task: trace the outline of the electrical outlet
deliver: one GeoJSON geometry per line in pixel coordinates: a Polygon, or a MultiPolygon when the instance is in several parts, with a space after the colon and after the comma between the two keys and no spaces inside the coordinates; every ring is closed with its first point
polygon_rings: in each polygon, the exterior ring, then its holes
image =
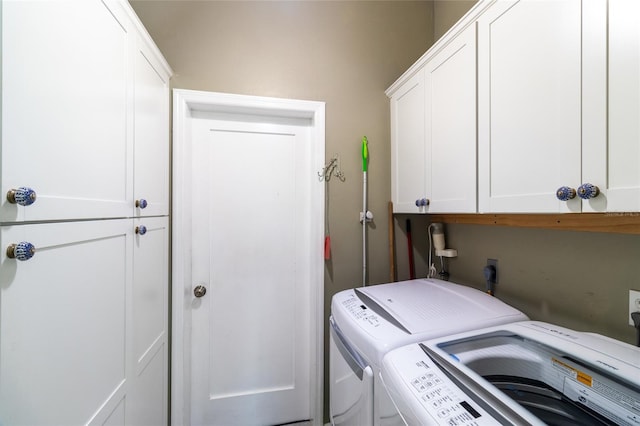
{"type": "Polygon", "coordinates": [[[631,313],[634,312],[640,312],[640,291],[634,290],[629,290],[629,313],[628,317],[629,325],[634,326],[633,320],[631,318],[631,313]]]}
{"type": "Polygon", "coordinates": [[[487,259],[487,261],[486,265],[489,266],[493,266],[495,270],[495,279],[494,283],[497,284],[498,284],[498,276],[499,278],[498,271],[498,260],[496,259],[487,259]]]}

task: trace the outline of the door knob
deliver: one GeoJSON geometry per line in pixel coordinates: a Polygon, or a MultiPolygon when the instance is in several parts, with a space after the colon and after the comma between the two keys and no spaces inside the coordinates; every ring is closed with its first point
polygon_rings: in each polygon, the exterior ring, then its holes
{"type": "Polygon", "coordinates": [[[21,187],[17,189],[10,189],[7,193],[6,197],[8,202],[12,204],[17,204],[23,206],[28,206],[34,203],[36,199],[36,193],[33,189],[26,187],[21,187]]]}
{"type": "Polygon", "coordinates": [[[586,200],[593,198],[594,198],[599,195],[600,192],[598,187],[597,186],[590,183],[585,183],[579,187],[577,191],[578,196],[583,199],[586,200]]]}
{"type": "Polygon", "coordinates": [[[147,233],[147,229],[146,226],[142,225],[135,227],[135,233],[141,235],[141,236],[146,234],[147,233]]]}
{"type": "Polygon", "coordinates": [[[16,244],[12,244],[7,247],[6,253],[8,258],[15,259],[21,261],[25,261],[30,259],[35,255],[36,249],[34,245],[28,242],[21,242],[16,244]]]}
{"type": "Polygon", "coordinates": [[[146,199],[140,199],[135,201],[135,207],[142,209],[144,209],[147,207],[148,203],[146,199]]]}
{"type": "Polygon", "coordinates": [[[566,186],[564,186],[557,189],[556,196],[560,201],[567,201],[576,197],[576,190],[573,188],[566,186]]]}
{"type": "Polygon", "coordinates": [[[206,287],[203,285],[199,285],[195,287],[193,292],[194,292],[195,297],[199,298],[203,297],[206,293],[206,287]]]}

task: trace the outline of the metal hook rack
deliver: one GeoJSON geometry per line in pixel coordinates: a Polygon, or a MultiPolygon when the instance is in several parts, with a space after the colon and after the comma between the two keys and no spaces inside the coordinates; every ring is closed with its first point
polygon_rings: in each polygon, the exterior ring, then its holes
{"type": "Polygon", "coordinates": [[[337,154],[332,157],[332,158],[324,167],[318,174],[319,180],[329,182],[332,176],[337,177],[340,181],[344,182],[346,180],[345,176],[340,167],[340,160],[337,154]]]}

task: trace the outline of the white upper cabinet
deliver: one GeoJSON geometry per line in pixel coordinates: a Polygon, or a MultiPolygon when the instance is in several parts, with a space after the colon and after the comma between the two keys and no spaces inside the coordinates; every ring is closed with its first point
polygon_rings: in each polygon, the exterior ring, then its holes
{"type": "Polygon", "coordinates": [[[640,211],[640,3],[636,0],[593,0],[584,4],[585,30],[590,43],[584,57],[592,63],[585,62],[585,73],[592,75],[598,91],[591,90],[591,101],[584,99],[584,107],[588,114],[584,118],[585,126],[589,126],[583,133],[583,182],[598,182],[602,195],[583,204],[583,211],[640,211]]]}
{"type": "Polygon", "coordinates": [[[427,196],[425,177],[426,165],[427,160],[425,154],[425,104],[424,71],[420,69],[416,74],[403,84],[391,97],[391,162],[392,184],[392,200],[395,213],[410,213],[425,212],[428,206],[419,204],[426,204],[427,196]]]}
{"type": "Polygon", "coordinates": [[[476,159],[477,134],[476,127],[476,26],[471,25],[449,43],[430,60],[425,64],[425,88],[426,92],[425,105],[426,126],[425,139],[427,159],[426,166],[426,187],[430,200],[429,211],[433,213],[471,213],[476,212],[476,159]]]}
{"type": "Polygon", "coordinates": [[[581,179],[581,2],[573,0],[541,1],[499,1],[478,18],[478,52],[479,212],[543,212],[580,211],[579,197],[567,202],[560,202],[555,195],[558,188],[564,186],[578,187],[581,179]]]}
{"type": "Polygon", "coordinates": [[[395,213],[458,212],[476,212],[476,36],[475,25],[471,25],[456,37],[429,51],[413,75],[405,80],[401,79],[386,92],[391,98],[392,201],[395,213]]]}
{"type": "Polygon", "coordinates": [[[169,211],[169,95],[169,72],[164,62],[159,61],[153,51],[142,38],[138,37],[135,59],[134,110],[134,156],[135,160],[134,175],[134,198],[135,216],[167,215],[169,211]]]}
{"type": "Polygon", "coordinates": [[[168,167],[169,137],[168,132],[169,68],[144,31],[138,31],[139,22],[126,3],[115,1],[110,2],[75,0],[71,1],[2,1],[2,125],[0,187],[0,223],[99,218],[131,217],[135,214],[168,214],[168,167]],[[35,203],[25,206],[19,204],[25,191],[18,191],[15,197],[5,195],[24,186],[35,191],[35,203]],[[136,209],[134,194],[148,201],[148,210],[136,209]]]}
{"type": "Polygon", "coordinates": [[[521,0],[498,2],[479,18],[479,212],[532,212],[537,213],[639,211],[640,206],[640,6],[636,0],[596,0],[581,2],[566,0],[547,2],[521,0]]]}
{"type": "Polygon", "coordinates": [[[45,1],[2,1],[2,106],[1,187],[0,222],[6,222],[98,217],[129,217],[130,188],[127,183],[131,177],[133,156],[128,140],[128,126],[132,123],[126,112],[130,88],[129,41],[124,14],[111,13],[102,2],[94,1],[49,2],[45,1]],[[8,191],[21,187],[33,188],[37,196],[33,204],[26,207],[10,203],[5,197],[8,191]]]}
{"type": "Polygon", "coordinates": [[[539,213],[640,211],[640,3],[636,0],[561,0],[547,1],[525,0],[481,0],[386,92],[391,97],[392,197],[395,212],[422,212],[539,213]],[[428,198],[429,206],[415,207],[415,201],[428,198]],[[424,86],[424,98],[420,97],[420,85],[424,86]]]}

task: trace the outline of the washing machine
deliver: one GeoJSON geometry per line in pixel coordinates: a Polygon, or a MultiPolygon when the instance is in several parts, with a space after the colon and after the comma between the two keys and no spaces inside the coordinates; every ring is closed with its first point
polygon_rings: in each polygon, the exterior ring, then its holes
{"type": "Polygon", "coordinates": [[[528,319],[525,315],[516,309],[485,293],[469,287],[436,279],[418,279],[345,290],[334,295],[331,302],[330,329],[330,416],[332,425],[353,425],[358,426],[402,424],[402,419],[386,392],[382,389],[380,379],[380,366],[384,355],[390,350],[411,343],[460,332],[528,319]]]}
{"type": "Polygon", "coordinates": [[[391,397],[398,411],[407,425],[613,425],[640,426],[640,348],[596,334],[581,332],[542,322],[525,321],[433,339],[425,342],[411,344],[391,351],[384,357],[381,370],[381,381],[391,397]]]}

